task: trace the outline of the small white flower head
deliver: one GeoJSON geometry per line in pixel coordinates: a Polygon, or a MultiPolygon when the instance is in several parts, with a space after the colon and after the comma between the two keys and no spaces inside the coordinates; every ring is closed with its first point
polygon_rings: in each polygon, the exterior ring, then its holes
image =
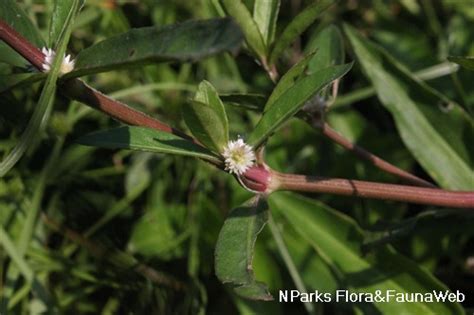
{"type": "MultiPolygon", "coordinates": [[[[43,64],[42,63],[43,72],[48,72],[50,71],[56,55],[55,51],[50,48],[48,49],[44,47],[42,49],[42,53],[44,54],[45,58],[43,64]]],[[[70,55],[67,55],[63,60],[61,64],[60,70],[60,74],[65,74],[71,72],[74,68],[75,62],[70,55]]]]}
{"type": "Polygon", "coordinates": [[[256,158],[251,146],[247,145],[240,137],[235,141],[229,141],[227,145],[225,146],[222,154],[225,159],[225,168],[229,173],[233,173],[237,175],[241,175],[247,171],[254,163],[256,158]]]}

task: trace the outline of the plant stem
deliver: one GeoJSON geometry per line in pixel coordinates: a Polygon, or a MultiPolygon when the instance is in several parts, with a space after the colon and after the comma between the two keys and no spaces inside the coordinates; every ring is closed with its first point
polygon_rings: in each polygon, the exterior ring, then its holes
{"type": "Polygon", "coordinates": [[[193,138],[186,134],[142,112],[132,108],[123,103],[113,99],[103,94],[89,86],[81,80],[77,79],[72,79],[61,84],[64,89],[60,90],[69,98],[81,102],[110,116],[126,124],[146,127],[174,134],[184,138],[196,142],[193,138]]]}
{"type": "Polygon", "coordinates": [[[429,187],[436,187],[427,181],[405,171],[388,162],[357,145],[345,138],[326,123],[325,122],[321,129],[322,133],[328,138],[340,145],[346,149],[352,152],[361,158],[368,161],[373,165],[378,168],[388,173],[396,176],[408,182],[418,186],[429,187]]]}
{"type": "Polygon", "coordinates": [[[284,190],[326,193],[364,198],[368,198],[398,201],[420,204],[448,207],[461,208],[474,208],[474,192],[458,191],[451,191],[433,188],[417,187],[355,180],[332,178],[280,173],[272,170],[272,177],[275,186],[274,190],[284,190]]]}
{"type": "MultiPolygon", "coordinates": [[[[80,79],[71,79],[60,83],[62,88],[61,92],[70,99],[76,100],[102,112],[126,124],[146,127],[174,134],[199,144],[195,139],[184,133],[142,112],[132,108],[103,94],[89,86],[80,79]]],[[[0,19],[0,38],[18,52],[34,66],[41,71],[44,58],[43,53],[25,38],[6,23],[0,19]]]]}
{"type": "MultiPolygon", "coordinates": [[[[474,208],[474,192],[457,192],[438,189],[396,185],[343,179],[331,179],[273,172],[273,181],[270,185],[277,190],[289,190],[330,193],[340,195],[350,195],[358,197],[401,201],[440,206],[463,208],[474,208]]],[[[143,126],[179,135],[197,143],[197,141],[184,133],[122,103],[112,99],[88,86],[79,79],[73,79],[62,83],[62,89],[67,96],[80,101],[93,108],[97,109],[118,120],[131,125],[143,126]]],[[[0,38],[18,52],[37,68],[41,69],[44,57],[41,51],[30,43],[26,39],[0,19],[0,38]]],[[[338,138],[339,134],[330,132],[325,128],[327,134],[338,140],[341,145],[347,140],[338,138]]],[[[380,158],[376,164],[388,166],[380,158]]],[[[372,162],[376,161],[374,156],[366,152],[372,162]]],[[[355,146],[349,143],[345,144],[350,147],[355,151],[355,146]]],[[[402,170],[395,171],[406,177],[402,170]]],[[[219,169],[223,166],[215,164],[219,169]]],[[[362,150],[358,154],[363,155],[362,150]]]]}
{"type": "MultiPolygon", "coordinates": [[[[112,99],[89,86],[79,79],[72,79],[61,83],[63,88],[62,91],[67,97],[79,101],[108,115],[122,122],[132,125],[142,126],[167,132],[176,134],[189,140],[193,139],[184,133],[171,127],[148,115],[132,108],[122,103],[112,99]]],[[[3,40],[26,59],[34,66],[41,71],[44,58],[43,53],[20,34],[2,20],[0,20],[0,39],[3,40]]]]}
{"type": "Polygon", "coordinates": [[[32,65],[38,69],[42,69],[42,65],[44,61],[44,56],[40,50],[7,24],[6,22],[0,19],[0,38],[4,41],[11,47],[29,61],[32,65]]]}
{"type": "Polygon", "coordinates": [[[370,87],[365,87],[346,94],[344,95],[340,95],[334,102],[331,106],[331,109],[333,109],[341,107],[345,105],[349,105],[356,102],[370,97],[375,95],[376,93],[375,88],[368,86],[370,87]]]}

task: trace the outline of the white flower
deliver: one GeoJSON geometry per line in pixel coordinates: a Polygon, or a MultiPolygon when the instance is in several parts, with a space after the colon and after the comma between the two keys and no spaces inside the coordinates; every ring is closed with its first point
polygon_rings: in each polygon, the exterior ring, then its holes
{"type": "MultiPolygon", "coordinates": [[[[43,72],[48,72],[50,71],[56,55],[55,51],[50,48],[48,49],[44,47],[42,49],[42,53],[44,54],[45,58],[43,64],[42,63],[43,72]]],[[[74,68],[75,62],[70,55],[67,55],[63,60],[61,64],[60,70],[60,74],[65,74],[71,72],[74,68]]]]}
{"type": "Polygon", "coordinates": [[[240,137],[237,141],[229,141],[227,145],[225,146],[222,154],[225,159],[225,169],[231,173],[235,174],[240,175],[246,172],[254,163],[255,159],[255,155],[251,147],[244,142],[240,137]]]}

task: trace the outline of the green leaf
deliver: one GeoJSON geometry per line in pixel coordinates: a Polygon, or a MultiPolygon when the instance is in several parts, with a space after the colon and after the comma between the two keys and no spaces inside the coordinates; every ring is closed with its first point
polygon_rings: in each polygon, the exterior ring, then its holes
{"type": "MultiPolygon", "coordinates": [[[[43,47],[45,44],[41,37],[37,27],[32,23],[23,10],[17,5],[17,1],[9,0],[2,0],[0,3],[0,19],[4,21],[27,39],[33,44],[38,47],[43,47]]],[[[2,41],[0,41],[0,62],[5,62],[17,66],[24,66],[29,63],[15,51],[2,41]]]]}
{"type": "Polygon", "coordinates": [[[308,44],[306,47],[306,51],[313,51],[317,49],[318,53],[310,60],[308,67],[308,71],[312,73],[330,66],[339,65],[344,63],[344,48],[342,35],[338,27],[334,25],[329,25],[318,33],[308,44]]]}
{"type": "Polygon", "coordinates": [[[277,19],[280,6],[280,0],[255,0],[254,4],[253,13],[253,18],[258,27],[260,32],[267,47],[273,42],[275,34],[276,26],[277,19]]]}
{"type": "Polygon", "coordinates": [[[270,64],[274,64],[285,49],[303,32],[330,6],[336,1],[333,0],[321,0],[309,6],[299,13],[289,24],[284,30],[280,37],[276,40],[275,45],[271,52],[269,60],[270,60],[270,64]]]}
{"type": "Polygon", "coordinates": [[[466,145],[474,143],[473,137],[474,133],[472,121],[460,106],[451,101],[416,78],[384,50],[380,47],[364,38],[349,26],[345,26],[345,31],[367,76],[371,80],[381,102],[393,115],[399,133],[404,143],[416,159],[437,183],[448,189],[468,190],[474,188],[474,172],[472,168],[472,153],[466,145]]]}
{"type": "MultiPolygon", "coordinates": [[[[412,261],[399,254],[390,247],[386,246],[368,253],[362,253],[361,248],[364,238],[364,233],[351,218],[321,203],[295,194],[283,192],[272,193],[269,199],[270,208],[284,217],[297,233],[313,246],[316,251],[342,276],[349,292],[368,292],[375,293],[380,289],[383,295],[389,290],[394,290],[398,293],[430,293],[434,290],[443,291],[448,289],[431,275],[412,261]]],[[[374,302],[372,306],[368,303],[358,304],[363,309],[374,312],[373,306],[377,309],[375,313],[390,314],[463,314],[463,308],[457,303],[439,302],[399,303],[393,299],[389,302],[374,302]]]]}
{"type": "Polygon", "coordinates": [[[244,108],[250,110],[261,112],[263,112],[266,100],[265,96],[261,94],[219,94],[220,98],[226,105],[230,105],[236,107],[244,108]]]}
{"type": "MultiPolygon", "coordinates": [[[[25,130],[22,134],[18,142],[13,149],[4,159],[0,164],[0,177],[3,177],[19,160],[30,146],[34,144],[42,134],[49,120],[50,113],[51,113],[56,91],[56,84],[59,74],[62,58],[55,58],[52,66],[52,70],[49,73],[39,99],[38,104],[25,130]]],[[[64,27],[57,51],[58,56],[64,55],[71,32],[73,21],[78,9],[78,1],[76,0],[68,15],[68,17],[63,27],[64,27]]]]}
{"type": "MultiPolygon", "coordinates": [[[[68,15],[70,11],[74,4],[75,0],[54,0],[54,6],[51,18],[49,32],[49,47],[54,48],[57,44],[61,35],[62,30],[68,15]]],[[[81,0],[79,4],[80,8],[83,4],[84,0],[81,0]]]]}
{"type": "Polygon", "coordinates": [[[265,59],[267,54],[267,48],[261,34],[258,26],[254,20],[251,14],[245,5],[242,0],[221,0],[221,2],[228,14],[234,18],[241,28],[248,46],[261,60],[265,59]]]}
{"type": "Polygon", "coordinates": [[[0,76],[0,94],[4,93],[14,88],[29,85],[36,82],[43,80],[47,77],[47,73],[18,73],[20,74],[15,74],[0,76]]]}
{"type": "Polygon", "coordinates": [[[219,234],[215,251],[215,269],[217,277],[221,282],[232,284],[236,293],[246,298],[261,300],[271,300],[272,298],[264,284],[260,283],[255,280],[252,268],[253,253],[257,236],[262,230],[268,219],[268,214],[267,203],[260,196],[256,196],[244,204],[232,210],[229,216],[226,220],[219,234]]]}
{"type": "Polygon", "coordinates": [[[239,48],[242,40],[242,34],[238,26],[229,18],[215,19],[195,21],[189,21],[179,24],[165,26],[160,28],[152,27],[133,29],[125,33],[107,39],[83,50],[77,56],[75,70],[67,75],[67,78],[76,77],[136,65],[144,65],[159,62],[180,62],[197,61],[206,57],[227,51],[234,52],[239,48]]]}
{"type": "Polygon", "coordinates": [[[128,249],[134,253],[138,253],[146,257],[158,257],[164,260],[169,260],[183,255],[183,248],[186,243],[183,243],[190,237],[190,230],[179,231],[184,228],[179,222],[178,217],[185,217],[186,213],[186,206],[182,204],[168,204],[160,201],[156,204],[148,203],[148,206],[143,216],[139,218],[134,226],[129,240],[128,249]]]}
{"type": "Polygon", "coordinates": [[[474,57],[468,56],[448,56],[448,60],[456,63],[469,70],[474,71],[474,57]]]}
{"type": "Polygon", "coordinates": [[[296,82],[293,86],[289,88],[276,100],[272,104],[270,109],[265,111],[262,117],[249,137],[248,143],[255,147],[259,146],[279,127],[286,121],[296,114],[310,98],[331,82],[341,77],[349,71],[353,64],[345,64],[347,65],[336,66],[324,69],[306,77],[296,82]]]}
{"type": "Polygon", "coordinates": [[[282,76],[273,90],[265,106],[265,111],[268,111],[273,105],[278,98],[291,87],[294,85],[297,80],[303,76],[307,68],[308,64],[315,54],[317,52],[314,52],[307,55],[301,60],[293,66],[282,76]]]}
{"type": "MultiPolygon", "coordinates": [[[[285,226],[284,233],[283,235],[285,243],[298,271],[300,274],[307,289],[312,291],[315,290],[332,293],[336,291],[336,289],[340,287],[340,284],[337,277],[325,261],[314,249],[309,242],[301,236],[290,226],[285,226]]],[[[283,225],[285,222],[281,222],[283,225]]]]}
{"type": "Polygon", "coordinates": [[[222,151],[229,139],[228,122],[226,113],[222,102],[213,86],[207,80],[200,83],[194,100],[183,106],[183,117],[188,127],[197,139],[208,148],[218,153],[222,151]]]}
{"type": "Polygon", "coordinates": [[[9,255],[12,260],[17,266],[25,278],[29,282],[33,281],[34,276],[34,272],[33,270],[23,256],[19,251],[19,250],[2,226],[0,226],[0,244],[3,250],[9,255]]]}
{"type": "Polygon", "coordinates": [[[153,129],[143,127],[127,126],[96,132],[82,137],[77,140],[78,143],[85,145],[117,149],[117,148],[151,152],[180,155],[195,157],[219,163],[221,161],[208,150],[192,142],[170,133],[153,129]]]}

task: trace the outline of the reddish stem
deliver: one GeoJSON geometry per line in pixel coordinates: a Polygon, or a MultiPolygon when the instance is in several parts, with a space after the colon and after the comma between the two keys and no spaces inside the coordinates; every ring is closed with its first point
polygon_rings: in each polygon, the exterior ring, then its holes
{"type": "Polygon", "coordinates": [[[0,19],[0,38],[3,40],[11,47],[20,54],[31,63],[35,67],[40,70],[42,69],[42,65],[44,61],[44,56],[40,49],[32,44],[20,34],[15,30],[9,26],[6,22],[0,19]]]}
{"type": "MultiPolygon", "coordinates": [[[[196,142],[193,138],[182,132],[169,126],[166,124],[144,113],[134,109],[122,103],[112,99],[89,86],[79,79],[72,79],[61,83],[64,88],[60,91],[70,98],[79,101],[108,115],[126,124],[147,127],[175,134],[192,141],[196,142]]],[[[43,53],[36,47],[2,20],[0,20],[0,38],[13,48],[41,72],[44,59],[43,53]]]]}
{"type": "Polygon", "coordinates": [[[372,163],[376,167],[386,172],[396,176],[410,183],[414,184],[418,186],[429,187],[434,188],[436,186],[429,182],[405,171],[388,162],[357,145],[345,138],[326,123],[320,128],[325,136],[360,157],[372,163]]]}
{"type": "Polygon", "coordinates": [[[73,79],[62,82],[62,87],[65,87],[61,91],[69,98],[79,101],[112,117],[122,122],[130,125],[146,127],[174,134],[197,143],[195,139],[184,133],[142,112],[128,106],[103,94],[89,86],[81,80],[77,79],[73,79]]]}
{"type": "Polygon", "coordinates": [[[279,173],[273,170],[272,177],[275,181],[277,186],[276,190],[286,190],[325,193],[358,197],[408,202],[428,205],[461,208],[474,208],[474,192],[455,191],[451,191],[433,188],[418,187],[379,183],[355,180],[341,179],[334,179],[301,175],[279,173]]]}
{"type": "MultiPolygon", "coordinates": [[[[341,179],[332,179],[280,173],[270,171],[268,176],[258,170],[243,175],[244,179],[252,183],[260,191],[288,190],[329,193],[341,195],[350,195],[359,197],[403,201],[431,205],[464,208],[474,207],[474,192],[456,192],[437,189],[406,186],[378,183],[341,179]]],[[[128,124],[148,127],[180,135],[196,142],[197,141],[181,132],[149,116],[108,97],[88,86],[78,78],[61,83],[65,94],[105,113],[114,118],[128,124]]],[[[0,39],[3,40],[36,67],[41,70],[44,57],[41,51],[35,47],[3,21],[0,19],[0,39]]],[[[348,147],[373,161],[376,165],[384,167],[384,161],[363,150],[356,150],[356,146],[346,143],[348,147]]],[[[335,141],[341,144],[348,140],[326,128],[326,133],[333,137],[335,141]]]]}

